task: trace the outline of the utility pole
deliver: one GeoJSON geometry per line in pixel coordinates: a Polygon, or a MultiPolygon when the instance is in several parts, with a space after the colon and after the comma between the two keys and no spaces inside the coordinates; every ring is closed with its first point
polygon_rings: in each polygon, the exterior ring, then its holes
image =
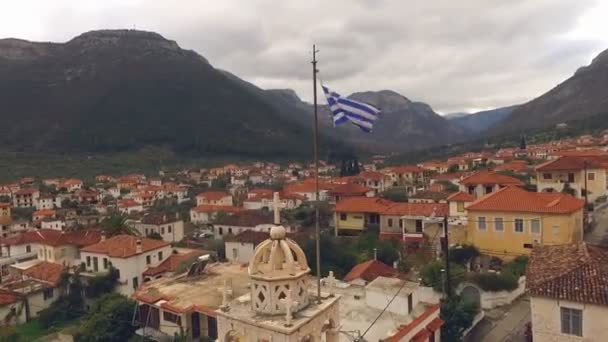
{"type": "Polygon", "coordinates": [[[448,215],[444,216],[443,227],[445,239],[445,285],[446,299],[449,299],[451,294],[450,280],[450,276],[449,253],[449,249],[448,228],[448,215]]]}
{"type": "Polygon", "coordinates": [[[589,204],[588,200],[587,181],[588,178],[587,173],[588,163],[586,159],[583,161],[584,169],[584,190],[585,206],[586,210],[588,208],[588,204],[589,204]]]}
{"type": "Polygon", "coordinates": [[[318,124],[317,92],[317,72],[318,74],[317,65],[316,54],[318,51],[313,43],[313,57],[312,61],[313,71],[313,96],[314,110],[313,147],[315,170],[315,235],[317,279],[317,302],[321,304],[321,273],[320,264],[321,266],[320,257],[320,227],[319,222],[320,218],[319,209],[319,172],[318,147],[319,143],[318,124]]]}

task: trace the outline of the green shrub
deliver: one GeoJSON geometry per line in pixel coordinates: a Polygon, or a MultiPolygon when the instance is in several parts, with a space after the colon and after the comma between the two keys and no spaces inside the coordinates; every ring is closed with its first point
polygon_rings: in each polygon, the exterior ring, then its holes
{"type": "Polygon", "coordinates": [[[472,259],[480,255],[478,248],[472,245],[465,245],[450,248],[450,261],[459,264],[463,265],[467,263],[472,259]]]}
{"type": "MultiPolygon", "coordinates": [[[[444,269],[445,265],[442,261],[438,260],[425,265],[420,271],[420,277],[421,275],[423,285],[433,287],[434,291],[443,292],[444,286],[444,281],[442,269],[444,269]]],[[[465,270],[461,265],[450,263],[450,285],[453,290],[464,278],[465,270]]]]}
{"type": "Polygon", "coordinates": [[[528,257],[526,256],[519,256],[503,266],[502,273],[509,273],[517,277],[518,278],[526,274],[526,268],[528,261],[528,257]]]}
{"type": "Polygon", "coordinates": [[[479,273],[475,274],[471,277],[471,281],[478,285],[482,289],[485,291],[497,292],[498,291],[510,291],[516,289],[518,286],[518,277],[508,272],[502,273],[479,273]]]}

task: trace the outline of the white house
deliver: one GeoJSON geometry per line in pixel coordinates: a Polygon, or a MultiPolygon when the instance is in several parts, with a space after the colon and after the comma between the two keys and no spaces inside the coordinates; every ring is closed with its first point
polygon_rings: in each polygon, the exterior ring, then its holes
{"type": "Polygon", "coordinates": [[[80,250],[81,261],[84,266],[87,273],[92,274],[105,273],[109,271],[111,265],[119,272],[119,285],[117,288],[119,293],[129,296],[142,284],[143,280],[142,274],[150,267],[156,267],[171,255],[172,251],[170,243],[165,241],[139,237],[128,235],[117,235],[111,238],[105,239],[96,244],[90,245],[80,250]]]}
{"type": "Polygon", "coordinates": [[[215,218],[217,214],[221,212],[229,214],[239,213],[244,209],[238,207],[221,205],[209,205],[205,204],[194,207],[190,210],[190,214],[191,222],[196,224],[209,223],[215,218]]]}
{"type": "Polygon", "coordinates": [[[232,196],[229,193],[221,191],[207,191],[202,193],[201,193],[196,196],[197,206],[204,205],[213,205],[230,206],[234,205],[232,196]]]}
{"type": "Polygon", "coordinates": [[[31,188],[22,189],[14,192],[12,197],[13,201],[13,206],[19,208],[24,208],[35,207],[36,204],[40,195],[39,190],[31,188]]]}
{"type": "Polygon", "coordinates": [[[133,227],[138,231],[140,235],[145,236],[155,233],[159,234],[164,241],[173,242],[180,242],[184,237],[184,222],[179,218],[177,214],[173,215],[159,214],[147,214],[142,217],[142,219],[133,223],[133,227]]]}
{"type": "Polygon", "coordinates": [[[605,341],[608,333],[607,321],[608,313],[608,285],[606,281],[608,277],[608,248],[588,245],[583,242],[578,244],[566,245],[539,246],[534,249],[529,260],[526,281],[526,285],[530,295],[530,300],[533,338],[535,342],[605,341]]]}
{"type": "Polygon", "coordinates": [[[143,210],[143,204],[139,203],[132,199],[123,199],[118,202],[118,210],[123,214],[130,214],[134,212],[142,212],[143,210]]]}
{"type": "Polygon", "coordinates": [[[36,209],[39,210],[50,209],[61,208],[61,199],[58,197],[50,195],[40,195],[38,199],[35,204],[36,209]]]}
{"type": "Polygon", "coordinates": [[[245,230],[236,235],[227,236],[225,240],[225,251],[226,259],[231,262],[242,263],[247,263],[253,258],[255,247],[260,243],[268,238],[268,232],[264,231],[245,230]]]}
{"type": "Polygon", "coordinates": [[[59,231],[63,230],[66,224],[65,223],[61,218],[46,218],[41,221],[41,229],[48,229],[59,230],[59,231]]]}

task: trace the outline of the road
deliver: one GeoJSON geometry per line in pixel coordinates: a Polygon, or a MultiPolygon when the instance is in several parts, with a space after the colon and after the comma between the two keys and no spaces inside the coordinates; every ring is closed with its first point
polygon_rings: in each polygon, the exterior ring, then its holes
{"type": "Polygon", "coordinates": [[[487,311],[484,318],[471,332],[464,340],[468,342],[525,342],[525,326],[531,320],[530,307],[530,302],[528,296],[522,296],[515,301],[510,305],[487,311]]]}
{"type": "Polygon", "coordinates": [[[584,239],[587,243],[608,247],[608,206],[595,210],[593,214],[594,228],[590,231],[585,234],[584,239]]]}

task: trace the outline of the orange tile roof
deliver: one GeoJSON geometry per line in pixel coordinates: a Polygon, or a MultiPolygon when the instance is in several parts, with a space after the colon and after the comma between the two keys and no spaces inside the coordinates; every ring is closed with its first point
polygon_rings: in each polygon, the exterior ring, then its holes
{"type": "Polygon", "coordinates": [[[106,240],[86,247],[80,250],[84,252],[103,254],[113,257],[122,258],[127,258],[139,254],[136,250],[136,241],[141,239],[142,249],[142,253],[148,252],[157,249],[171,245],[170,243],[165,241],[138,237],[130,235],[117,235],[106,240]]]}
{"type": "Polygon", "coordinates": [[[256,231],[248,229],[248,230],[243,231],[236,235],[229,235],[225,237],[225,242],[229,242],[253,243],[255,246],[269,238],[268,232],[256,231]]]}
{"type": "MultiPolygon", "coordinates": [[[[419,325],[436,312],[440,310],[440,304],[435,304],[430,307],[424,312],[409,323],[405,325],[400,326],[397,332],[392,336],[388,338],[383,340],[383,342],[398,342],[409,333],[419,326],[419,325]]],[[[425,331],[428,333],[425,326],[421,331],[425,331]]]]}
{"type": "Polygon", "coordinates": [[[243,211],[244,209],[237,207],[225,205],[207,205],[203,204],[205,205],[200,205],[192,208],[191,211],[192,210],[198,213],[206,213],[219,212],[221,211],[229,213],[235,213],[243,211]]]}
{"type": "Polygon", "coordinates": [[[608,306],[608,248],[597,246],[588,245],[584,242],[568,245],[540,246],[533,250],[528,263],[526,285],[531,295],[578,302],[608,306]]]}
{"type": "Polygon", "coordinates": [[[499,165],[494,168],[495,171],[507,171],[522,172],[527,170],[530,169],[526,161],[520,160],[513,160],[513,161],[499,165]]]}
{"type": "Polygon", "coordinates": [[[20,298],[19,294],[7,290],[1,289],[0,290],[0,306],[2,306],[15,303],[20,300],[20,298]]]}
{"type": "Polygon", "coordinates": [[[393,204],[391,201],[379,198],[365,197],[350,197],[342,200],[337,203],[335,209],[336,212],[352,212],[375,213],[379,213],[385,210],[393,204]]]}
{"type": "Polygon", "coordinates": [[[23,275],[33,278],[37,280],[49,283],[55,286],[59,283],[61,276],[66,270],[67,268],[60,264],[49,262],[43,261],[23,271],[23,275]]]}
{"type": "Polygon", "coordinates": [[[470,194],[461,191],[451,195],[447,198],[448,201],[457,202],[472,202],[476,200],[476,197],[470,194]]]}
{"type": "Polygon", "coordinates": [[[328,192],[332,195],[351,195],[349,196],[358,195],[364,195],[371,190],[371,189],[362,185],[352,183],[342,184],[338,185],[328,192]]]}
{"type": "Polygon", "coordinates": [[[1,242],[8,245],[18,245],[30,243],[38,243],[53,246],[60,246],[70,244],[81,246],[87,246],[98,242],[101,238],[101,232],[95,229],[81,230],[69,232],[47,229],[42,229],[38,230],[25,232],[10,238],[2,239],[1,242]]]}
{"type": "Polygon", "coordinates": [[[459,182],[465,185],[488,184],[511,185],[523,186],[525,184],[517,178],[499,174],[495,172],[489,171],[481,171],[474,174],[464,178],[459,182]]]}
{"type": "Polygon", "coordinates": [[[509,186],[480,198],[474,202],[467,206],[467,210],[490,211],[513,212],[549,213],[560,214],[568,214],[582,209],[584,205],[584,201],[563,193],[545,193],[529,192],[514,186],[509,186]]]}
{"type": "Polygon", "coordinates": [[[400,216],[420,216],[429,217],[433,215],[433,214],[438,217],[447,216],[449,209],[448,203],[411,203],[394,203],[390,206],[384,210],[379,213],[383,215],[400,216]]]}
{"type": "Polygon", "coordinates": [[[127,208],[132,207],[141,206],[141,204],[137,203],[134,199],[128,198],[130,199],[123,199],[118,202],[118,207],[121,208],[127,208]]]}
{"type": "Polygon", "coordinates": [[[359,173],[359,175],[358,176],[365,179],[380,180],[384,179],[386,177],[383,173],[375,171],[366,171],[359,173]]]}
{"type": "Polygon", "coordinates": [[[208,200],[221,200],[226,197],[230,197],[231,195],[225,192],[221,191],[208,191],[201,193],[196,196],[198,198],[204,198],[208,200]]]}
{"type": "Polygon", "coordinates": [[[370,282],[381,276],[386,277],[397,277],[399,274],[399,272],[393,268],[377,260],[370,260],[365,262],[355,265],[350,271],[344,278],[344,282],[345,281],[349,282],[356,279],[362,279],[368,282],[370,282]]]}
{"type": "Polygon", "coordinates": [[[175,272],[179,269],[180,264],[196,257],[203,255],[205,253],[202,251],[194,250],[189,252],[183,253],[172,254],[165,260],[162,263],[155,267],[150,267],[143,272],[143,276],[155,276],[155,275],[167,272],[175,272]]]}
{"type": "Polygon", "coordinates": [[[608,162],[608,158],[595,156],[595,157],[588,156],[584,157],[580,156],[564,156],[544,163],[536,167],[536,171],[550,171],[573,170],[582,170],[586,167],[596,169],[602,168],[606,168],[606,162],[608,162]]]}
{"type": "Polygon", "coordinates": [[[381,170],[383,172],[393,172],[402,174],[405,173],[409,173],[422,172],[426,171],[422,168],[418,166],[414,165],[408,165],[404,166],[398,166],[388,167],[381,170]]]}

